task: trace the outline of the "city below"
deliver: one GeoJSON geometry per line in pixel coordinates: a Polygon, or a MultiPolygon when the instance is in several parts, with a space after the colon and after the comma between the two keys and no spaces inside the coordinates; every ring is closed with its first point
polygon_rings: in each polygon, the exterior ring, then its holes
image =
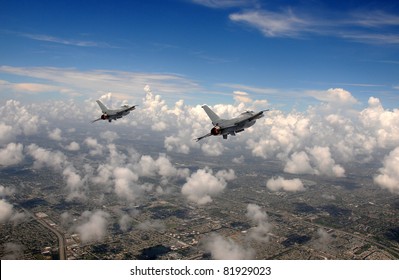
{"type": "MultiPolygon", "coordinates": [[[[175,166],[192,170],[212,168],[216,172],[216,166],[233,170],[236,178],[228,182],[226,188],[209,203],[201,204],[194,203],[181,196],[181,189],[186,181],[178,179],[162,183],[162,191],[151,192],[141,196],[133,202],[128,200],[123,201],[113,192],[91,183],[85,201],[67,200],[62,176],[49,168],[35,169],[28,165],[24,167],[0,169],[0,184],[19,191],[9,195],[8,200],[19,215],[2,225],[0,232],[1,248],[0,259],[161,259],[275,259],[279,260],[292,259],[306,260],[311,259],[399,259],[399,198],[374,185],[371,172],[364,165],[347,167],[347,175],[343,178],[333,178],[311,175],[300,176],[306,190],[295,192],[272,191],[265,187],[266,179],[282,175],[288,178],[289,174],[281,174],[281,162],[256,159],[236,163],[218,158],[208,158],[198,153],[195,162],[180,153],[169,157],[175,166]]],[[[140,178],[139,185],[160,185],[159,178],[149,176],[140,178]]]]}

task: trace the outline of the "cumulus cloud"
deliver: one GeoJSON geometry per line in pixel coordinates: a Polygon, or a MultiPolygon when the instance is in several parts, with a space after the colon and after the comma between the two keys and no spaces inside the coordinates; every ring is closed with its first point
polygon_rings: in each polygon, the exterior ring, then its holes
{"type": "Polygon", "coordinates": [[[151,156],[145,155],[141,156],[140,160],[135,166],[136,171],[142,176],[152,177],[158,175],[165,179],[173,177],[179,177],[184,178],[189,176],[189,170],[185,168],[183,169],[174,167],[170,161],[165,154],[160,154],[158,158],[155,161],[151,156]]]}
{"type": "Polygon", "coordinates": [[[301,180],[296,178],[297,179],[284,179],[283,177],[279,176],[276,178],[272,178],[267,181],[266,185],[269,190],[274,191],[281,191],[279,190],[292,192],[301,191],[305,190],[305,189],[301,180]]]}
{"type": "Polygon", "coordinates": [[[212,142],[214,143],[208,142],[206,142],[202,144],[201,149],[205,155],[210,156],[218,156],[222,155],[225,148],[221,142],[212,142]]]}
{"type": "Polygon", "coordinates": [[[234,100],[237,102],[249,103],[252,102],[252,99],[250,98],[248,93],[241,91],[235,91],[233,92],[234,96],[234,100]]]}
{"type": "Polygon", "coordinates": [[[138,196],[137,192],[141,190],[137,188],[137,187],[136,183],[138,179],[139,178],[137,174],[133,173],[130,169],[122,167],[118,167],[113,170],[113,174],[115,183],[115,192],[120,198],[124,198],[128,200],[134,200],[138,196]]]}
{"type": "Polygon", "coordinates": [[[26,149],[28,155],[29,155],[34,159],[33,168],[38,169],[46,167],[51,168],[55,171],[59,172],[63,175],[66,185],[68,192],[67,200],[80,199],[85,198],[84,191],[85,184],[85,179],[82,179],[75,167],[73,165],[63,153],[59,151],[54,152],[40,147],[35,144],[30,144],[26,149]]]}
{"type": "Polygon", "coordinates": [[[62,152],[58,151],[54,152],[43,148],[35,144],[30,144],[30,145],[26,147],[27,154],[34,158],[34,162],[33,166],[35,169],[39,169],[43,167],[48,167],[52,168],[56,170],[62,170],[65,163],[68,162],[66,157],[62,152]]]}
{"type": "Polygon", "coordinates": [[[80,150],[80,146],[77,142],[73,141],[68,145],[64,147],[64,148],[69,151],[76,151],[80,150]]]}
{"type": "Polygon", "coordinates": [[[0,223],[4,223],[8,221],[9,221],[13,214],[13,205],[7,202],[6,200],[2,199],[0,201],[0,223]]]}
{"type": "Polygon", "coordinates": [[[32,135],[38,132],[40,125],[46,123],[46,121],[42,119],[37,115],[32,114],[29,109],[25,106],[21,105],[20,101],[12,100],[8,100],[5,105],[0,107],[0,114],[1,118],[6,125],[11,126],[13,131],[12,133],[16,135],[21,135],[19,134],[28,135],[32,135]]]}
{"type": "Polygon", "coordinates": [[[8,125],[2,122],[0,122],[0,145],[6,144],[14,140],[17,133],[16,133],[11,125],[8,125]]]}
{"type": "Polygon", "coordinates": [[[311,157],[309,157],[307,153],[303,151],[299,152],[294,152],[287,161],[283,171],[293,174],[310,174],[323,175],[337,177],[345,177],[345,172],[344,168],[340,165],[336,164],[331,154],[329,147],[324,147],[316,146],[311,148],[307,148],[308,152],[311,157]]]}
{"type": "Polygon", "coordinates": [[[254,223],[256,224],[256,227],[251,228],[249,232],[249,237],[255,240],[263,242],[268,242],[269,240],[269,235],[268,235],[272,227],[270,223],[268,223],[268,217],[266,213],[267,212],[262,211],[260,206],[259,206],[255,204],[249,204],[248,203],[246,216],[254,223]]]}
{"type": "Polygon", "coordinates": [[[341,88],[331,88],[326,91],[314,91],[310,92],[311,95],[317,99],[334,105],[341,105],[339,106],[348,105],[352,105],[357,103],[358,101],[353,97],[351,93],[341,88]]]}
{"type": "Polygon", "coordinates": [[[84,190],[83,190],[85,183],[83,179],[81,177],[72,166],[67,166],[62,173],[65,179],[68,192],[67,200],[80,199],[84,199],[85,197],[84,190]]]}
{"type": "Polygon", "coordinates": [[[374,148],[374,146],[377,146],[381,148],[396,148],[396,146],[399,141],[399,110],[395,109],[392,111],[384,109],[379,99],[374,97],[370,97],[368,103],[369,107],[361,111],[359,117],[364,130],[363,134],[367,135],[371,135],[371,140],[375,140],[375,145],[372,141],[369,145],[370,140],[366,142],[370,148],[374,148]]]}
{"type": "Polygon", "coordinates": [[[21,244],[14,243],[12,242],[8,242],[3,244],[4,248],[3,254],[1,257],[2,260],[13,260],[22,259],[23,257],[24,246],[21,244]]]}
{"type": "Polygon", "coordinates": [[[181,178],[187,178],[190,173],[188,168],[177,168],[165,154],[160,154],[157,159],[147,155],[141,155],[131,148],[124,152],[120,151],[114,144],[107,144],[106,159],[103,161],[94,169],[95,171],[90,179],[91,182],[112,188],[119,198],[132,201],[142,198],[145,193],[154,191],[159,194],[163,192],[160,186],[155,186],[151,184],[143,184],[139,182],[139,178],[143,177],[160,178],[160,185],[166,185],[169,181],[181,178]]]}
{"type": "Polygon", "coordinates": [[[320,227],[317,231],[317,237],[314,243],[316,248],[325,250],[329,247],[328,246],[332,241],[332,237],[325,229],[321,228],[320,227]]]}
{"type": "Polygon", "coordinates": [[[61,141],[62,139],[61,133],[62,135],[62,133],[61,129],[57,128],[56,127],[53,131],[49,131],[48,133],[48,137],[53,140],[56,141],[61,141]]]}
{"type": "Polygon", "coordinates": [[[18,164],[23,161],[24,157],[23,152],[23,145],[19,143],[9,143],[5,148],[1,149],[0,150],[0,166],[9,166],[18,164]]]}
{"type": "Polygon", "coordinates": [[[108,213],[101,210],[94,211],[96,212],[86,211],[82,213],[81,220],[82,220],[80,225],[75,228],[76,232],[80,234],[80,238],[83,243],[96,242],[102,241],[106,236],[107,230],[108,220],[110,216],[108,213]]]}
{"type": "Polygon", "coordinates": [[[97,139],[91,137],[87,137],[84,141],[84,145],[85,144],[90,148],[90,152],[89,152],[91,156],[103,155],[103,147],[102,145],[98,143],[97,139]]]}
{"type": "Polygon", "coordinates": [[[234,241],[230,238],[225,238],[217,234],[212,234],[203,241],[203,247],[205,251],[211,254],[212,259],[219,260],[232,260],[253,259],[254,257],[254,251],[250,248],[245,248],[241,246],[234,241]]]}
{"type": "Polygon", "coordinates": [[[383,162],[383,167],[379,169],[379,174],[374,177],[374,182],[382,188],[386,189],[393,193],[399,194],[399,147],[397,147],[386,156],[383,162]]]}
{"type": "Polygon", "coordinates": [[[232,159],[232,162],[236,164],[240,164],[244,163],[245,159],[243,155],[239,156],[241,157],[236,157],[232,159]]]}
{"type": "MultiPolygon", "coordinates": [[[[331,89],[315,94],[316,98],[324,103],[312,106],[302,112],[273,110],[265,114],[264,118],[258,120],[255,126],[225,141],[218,137],[211,137],[197,143],[193,139],[208,132],[211,127],[210,121],[200,105],[196,106],[185,105],[182,99],[171,105],[146,87],[146,94],[141,105],[144,113],[130,118],[124,118],[123,126],[133,125],[140,129],[145,128],[149,135],[155,134],[160,137],[167,151],[187,154],[199,152],[207,156],[229,154],[233,151],[247,155],[245,149],[258,158],[282,160],[285,172],[295,174],[310,174],[322,176],[341,177],[345,176],[344,166],[353,162],[365,162],[378,159],[385,149],[392,150],[396,148],[399,141],[399,110],[385,110],[378,98],[370,97],[368,107],[362,110],[349,107],[357,102],[350,93],[342,89],[331,89]]],[[[107,191],[114,190],[121,197],[129,197],[134,200],[149,191],[161,191],[170,180],[188,178],[182,189],[182,194],[191,201],[207,203],[224,189],[227,180],[209,180],[217,186],[216,191],[208,190],[201,186],[193,187],[198,179],[186,169],[177,168],[167,156],[161,155],[157,157],[141,155],[133,150],[126,150],[112,143],[119,137],[115,131],[106,131],[95,136],[88,134],[82,143],[73,141],[62,148],[72,151],[82,149],[82,158],[88,153],[93,156],[103,157],[97,164],[93,163],[91,174],[82,168],[81,162],[72,163],[76,158],[69,158],[62,152],[39,147],[35,144],[24,144],[25,158],[32,157],[34,161],[34,168],[49,167],[63,175],[72,197],[84,193],[87,182],[100,184],[107,187],[107,191]],[[139,185],[141,177],[160,178],[160,185],[139,185]]],[[[42,117],[52,116],[49,120],[60,120],[65,108],[79,108],[79,104],[72,102],[64,102],[44,103],[51,109],[46,111],[43,104],[21,105],[19,101],[11,100],[0,107],[0,116],[10,115],[11,119],[1,118],[0,127],[0,151],[5,151],[13,145],[19,151],[22,144],[11,143],[23,136],[38,133],[45,121],[42,117]],[[14,110],[18,116],[11,115],[14,110]],[[36,119],[32,113],[41,117],[36,119]],[[30,126],[24,126],[31,121],[30,126]]],[[[261,100],[252,101],[248,99],[246,103],[240,101],[233,105],[219,104],[212,106],[216,113],[225,118],[230,118],[267,101],[261,100]]],[[[87,115],[92,107],[99,111],[94,101],[90,100],[85,105],[90,103],[89,107],[77,111],[83,111],[78,117],[87,122],[87,115]]],[[[247,97],[246,92],[254,92],[250,89],[237,87],[242,90],[231,96],[247,97]]],[[[204,175],[206,180],[217,175],[208,168],[204,175]]],[[[233,158],[234,163],[242,163],[244,156],[233,158]]],[[[55,129],[50,132],[63,136],[55,129]]],[[[389,174],[381,169],[379,175],[389,174]]],[[[16,152],[14,156],[21,155],[23,160],[23,153],[16,152]]],[[[111,94],[106,94],[104,98],[111,98],[111,94]]],[[[41,130],[47,135],[46,130],[47,126],[41,130]]],[[[2,161],[8,157],[0,157],[2,161]]],[[[284,189],[281,183],[279,189],[284,189]]]]}
{"type": "Polygon", "coordinates": [[[290,160],[288,161],[287,162],[284,168],[284,172],[290,173],[293,174],[312,174],[315,172],[314,171],[310,164],[310,160],[306,152],[302,151],[300,152],[294,152],[291,156],[290,160]]]}
{"type": "Polygon", "coordinates": [[[124,232],[125,232],[131,229],[132,225],[133,218],[129,215],[128,214],[124,214],[119,218],[118,222],[120,229],[124,232]]]}
{"type": "Polygon", "coordinates": [[[345,171],[343,167],[337,164],[335,164],[335,162],[332,158],[331,153],[329,147],[325,147],[315,146],[308,151],[312,155],[314,164],[315,164],[316,174],[321,174],[329,176],[342,177],[346,176],[345,175],[345,171]]]}
{"type": "Polygon", "coordinates": [[[2,185],[0,185],[0,197],[10,196],[11,195],[15,193],[15,189],[13,188],[5,187],[2,185]]]}
{"type": "Polygon", "coordinates": [[[229,171],[223,170],[219,171],[214,175],[212,170],[207,167],[204,169],[199,169],[188,178],[186,183],[182,186],[182,193],[188,200],[196,203],[200,205],[206,204],[212,202],[212,197],[213,197],[221,193],[225,188],[227,184],[227,181],[233,180],[236,177],[234,171],[230,169],[229,171]]]}
{"type": "Polygon", "coordinates": [[[112,142],[114,142],[117,138],[118,140],[119,136],[116,132],[107,130],[107,131],[101,133],[100,137],[111,143],[112,142]]]}

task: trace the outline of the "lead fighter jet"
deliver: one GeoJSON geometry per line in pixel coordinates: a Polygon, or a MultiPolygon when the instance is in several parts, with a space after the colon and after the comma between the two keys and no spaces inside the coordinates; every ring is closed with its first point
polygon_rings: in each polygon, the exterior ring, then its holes
{"type": "Polygon", "coordinates": [[[226,120],[227,119],[222,119],[215,113],[206,105],[201,106],[205,111],[211,120],[214,126],[209,133],[205,135],[195,139],[197,142],[202,139],[206,137],[212,136],[223,135],[223,139],[227,139],[229,134],[233,136],[237,133],[244,131],[244,129],[249,127],[255,124],[256,120],[264,116],[262,112],[269,111],[269,109],[260,111],[256,113],[252,111],[247,111],[241,114],[237,117],[232,119],[226,120]]]}
{"type": "Polygon", "coordinates": [[[124,105],[119,109],[110,109],[105,106],[100,100],[95,101],[97,102],[101,109],[103,113],[100,118],[96,119],[91,122],[93,123],[99,120],[107,120],[110,122],[117,119],[121,118],[126,115],[127,115],[131,112],[130,111],[134,110],[137,105],[132,106],[124,105]]]}

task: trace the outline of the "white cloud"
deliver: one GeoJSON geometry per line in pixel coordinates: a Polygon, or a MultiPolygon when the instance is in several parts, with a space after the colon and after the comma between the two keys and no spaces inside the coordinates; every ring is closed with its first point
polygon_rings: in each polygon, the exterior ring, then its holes
{"type": "Polygon", "coordinates": [[[3,199],[0,199],[0,223],[4,223],[9,221],[13,214],[13,205],[9,203],[3,199]]]}
{"type": "Polygon", "coordinates": [[[313,91],[309,92],[310,95],[321,101],[323,101],[332,104],[336,106],[343,106],[356,104],[358,101],[353,97],[351,93],[341,88],[331,88],[326,91],[313,91]]]}
{"type": "Polygon", "coordinates": [[[59,128],[55,128],[53,131],[49,131],[48,134],[49,138],[56,141],[61,141],[62,139],[62,135],[61,137],[62,132],[59,128]]]}
{"type": "Polygon", "coordinates": [[[19,143],[9,143],[5,148],[1,149],[0,150],[0,166],[9,166],[18,164],[22,162],[24,158],[23,151],[23,145],[19,143]]]}
{"type": "Polygon", "coordinates": [[[0,197],[2,197],[9,196],[15,193],[15,189],[14,188],[6,187],[2,186],[4,185],[0,185],[0,197]]]}
{"type": "Polygon", "coordinates": [[[268,217],[266,213],[266,212],[261,211],[261,207],[255,204],[249,204],[248,203],[246,216],[253,222],[256,224],[256,227],[251,228],[249,232],[249,237],[257,241],[264,242],[268,242],[269,240],[269,235],[268,235],[272,227],[270,223],[268,221],[268,217]]]}
{"type": "Polygon", "coordinates": [[[344,177],[345,175],[345,171],[343,167],[334,163],[336,162],[332,159],[331,154],[329,147],[322,147],[316,146],[310,149],[309,148],[309,153],[312,155],[313,159],[313,163],[315,164],[315,168],[317,172],[317,174],[328,175],[326,176],[344,177]]]}
{"type": "MultiPolygon", "coordinates": [[[[140,198],[145,192],[165,191],[165,183],[182,178],[188,178],[185,189],[186,195],[193,201],[205,203],[212,201],[213,196],[219,194],[224,188],[217,188],[216,194],[199,187],[200,193],[191,196],[188,190],[190,173],[187,169],[177,168],[166,155],[155,157],[141,155],[132,149],[125,150],[113,144],[118,135],[117,130],[132,126],[146,133],[145,137],[163,137],[164,146],[168,152],[178,152],[187,154],[200,152],[206,155],[234,156],[246,153],[245,148],[255,156],[267,159],[275,159],[283,161],[284,171],[293,174],[309,174],[338,177],[346,176],[344,166],[353,162],[365,162],[377,159],[385,149],[393,150],[399,141],[399,110],[390,110],[384,109],[379,99],[371,97],[367,108],[360,110],[350,106],[329,106],[333,103],[353,104],[352,95],[344,90],[338,89],[323,91],[324,95],[332,95],[324,100],[328,103],[311,106],[304,112],[293,111],[288,113],[276,110],[265,113],[265,117],[258,120],[255,126],[225,141],[220,137],[212,137],[197,143],[193,139],[208,132],[211,127],[210,121],[200,105],[196,106],[185,105],[181,99],[171,106],[147,87],[147,92],[140,107],[142,114],[136,114],[134,118],[129,118],[113,131],[109,131],[91,136],[89,131],[84,141],[73,141],[63,148],[67,150],[77,150],[82,147],[80,160],[90,153],[101,159],[96,166],[93,161],[93,169],[90,174],[80,166],[81,162],[74,157],[69,158],[62,152],[39,147],[35,144],[25,144],[25,158],[32,157],[34,161],[34,168],[49,167],[63,175],[66,185],[70,185],[67,192],[83,195],[86,190],[87,182],[98,183],[109,191],[113,190],[132,199],[140,198]],[[160,185],[139,185],[135,179],[124,180],[115,168],[126,168],[131,178],[152,177],[160,179],[160,185]],[[161,133],[152,130],[159,121],[164,122],[167,129],[161,133]],[[76,166],[72,163],[76,160],[76,166]]],[[[10,100],[0,107],[1,116],[0,129],[0,151],[5,151],[9,144],[16,140],[30,141],[29,135],[42,132],[46,135],[49,127],[60,127],[65,131],[69,131],[60,115],[67,114],[67,109],[84,107],[77,120],[89,121],[86,113],[97,106],[93,100],[82,106],[73,102],[48,102],[44,104],[33,104],[22,106],[19,101],[10,100]],[[23,125],[23,120],[35,119],[35,115],[41,117],[29,127],[23,125]],[[46,123],[47,116],[54,123],[46,123]],[[12,120],[3,117],[9,114],[12,120]],[[18,116],[10,114],[14,110],[18,116]]],[[[224,118],[234,117],[256,105],[256,100],[246,104],[242,103],[231,105],[218,104],[211,107],[224,118]]],[[[233,162],[241,163],[244,157],[233,158],[233,162]]],[[[104,94],[104,98],[113,98],[114,94],[104,94]]],[[[218,186],[224,185],[222,180],[216,181],[218,186]]],[[[208,175],[217,176],[208,170],[208,175]]],[[[60,131],[59,136],[66,136],[60,131]]]]}
{"type": "Polygon", "coordinates": [[[85,144],[91,149],[90,151],[90,155],[95,156],[102,155],[103,153],[103,147],[102,145],[98,143],[97,139],[91,137],[87,137],[84,141],[84,145],[85,144]]]}
{"type": "Polygon", "coordinates": [[[85,199],[84,189],[86,185],[86,181],[85,178],[82,179],[75,167],[73,165],[63,153],[59,151],[54,152],[40,147],[35,144],[31,144],[25,148],[27,153],[34,159],[33,168],[38,169],[46,167],[51,168],[55,171],[63,175],[68,193],[67,200],[80,199],[85,199]]]}
{"type": "Polygon", "coordinates": [[[98,210],[94,212],[86,211],[82,214],[81,219],[82,221],[80,225],[75,228],[76,232],[79,233],[81,241],[84,243],[93,242],[98,242],[103,240],[106,236],[107,230],[108,220],[110,216],[108,213],[101,210],[98,210]]]}
{"type": "Polygon", "coordinates": [[[398,17],[383,11],[372,11],[350,12],[339,18],[329,21],[330,15],[326,14],[319,16],[311,16],[299,11],[295,11],[291,8],[283,9],[280,11],[273,11],[261,9],[255,6],[254,9],[249,9],[236,13],[230,14],[229,18],[234,22],[241,22],[257,29],[266,37],[280,37],[299,38],[311,35],[339,37],[345,39],[370,44],[399,44],[399,37],[395,34],[391,34],[389,27],[398,26],[398,17]]]}
{"type": "Polygon", "coordinates": [[[397,147],[386,156],[383,162],[383,167],[379,169],[379,174],[374,177],[374,182],[382,188],[387,189],[393,193],[399,194],[399,147],[397,147]]]}
{"type": "Polygon", "coordinates": [[[57,37],[52,36],[50,35],[40,34],[18,33],[17,34],[17,35],[31,39],[41,41],[54,43],[66,45],[70,45],[80,47],[100,47],[104,48],[104,47],[108,48],[111,47],[109,44],[91,41],[84,41],[80,40],[68,39],[57,37]]]}
{"type": "MultiPolygon", "coordinates": [[[[0,106],[0,118],[3,122],[0,125],[0,129],[9,133],[12,139],[17,135],[32,135],[38,133],[40,125],[45,124],[46,120],[39,118],[39,116],[32,113],[27,106],[22,106],[20,102],[15,100],[7,100],[4,106],[0,106]],[[11,131],[9,127],[12,127],[11,131]]],[[[0,137],[0,142],[3,137],[0,137]]]]}
{"type": "Polygon", "coordinates": [[[189,169],[176,168],[164,154],[160,154],[158,158],[155,161],[151,156],[145,155],[141,156],[141,157],[137,164],[134,165],[134,168],[140,176],[154,177],[158,175],[165,179],[177,177],[185,178],[189,176],[189,169]]]}
{"type": "Polygon", "coordinates": [[[328,249],[328,245],[332,242],[333,237],[324,229],[323,228],[319,228],[317,231],[317,238],[315,241],[315,247],[320,250],[321,249],[326,250],[328,249]]]}
{"type": "Polygon", "coordinates": [[[107,131],[101,133],[100,136],[103,140],[104,139],[109,142],[113,142],[117,139],[119,139],[119,135],[116,132],[107,130],[107,131]]]}
{"type": "Polygon", "coordinates": [[[243,164],[245,160],[244,156],[242,154],[240,157],[236,157],[232,159],[232,162],[236,164],[243,164]]]}
{"type": "Polygon", "coordinates": [[[256,0],[250,1],[252,0],[192,0],[192,2],[201,5],[211,8],[224,8],[239,7],[243,7],[248,6],[255,3],[256,0]]]}
{"type": "Polygon", "coordinates": [[[224,149],[224,145],[220,142],[205,142],[201,145],[201,149],[205,155],[210,156],[219,156],[223,154],[224,149]]]}
{"type": "Polygon", "coordinates": [[[241,91],[235,91],[233,92],[234,96],[234,100],[237,102],[249,103],[252,102],[252,99],[250,98],[248,93],[241,91]]]}
{"type": "Polygon", "coordinates": [[[395,148],[399,140],[399,109],[394,109],[393,111],[385,110],[382,105],[378,98],[370,97],[368,103],[369,107],[360,112],[360,120],[364,130],[364,135],[371,135],[372,139],[375,139],[377,146],[383,148],[395,148]]]}
{"type": "Polygon", "coordinates": [[[154,192],[162,195],[163,191],[162,186],[157,186],[150,184],[145,184],[139,183],[139,178],[144,177],[150,177],[159,179],[161,185],[166,185],[171,180],[175,180],[181,178],[187,178],[190,173],[188,168],[176,168],[172,162],[167,158],[165,154],[161,154],[155,159],[148,155],[140,155],[134,149],[129,149],[125,152],[118,150],[115,144],[107,144],[108,150],[103,161],[94,169],[93,175],[88,179],[93,183],[113,189],[119,198],[132,201],[142,198],[145,193],[154,192]]]}
{"type": "Polygon", "coordinates": [[[127,168],[122,167],[118,167],[114,169],[113,173],[115,184],[115,193],[121,198],[123,198],[131,201],[137,198],[138,194],[136,193],[140,190],[137,188],[136,181],[137,183],[139,177],[129,169],[127,168]]]}
{"type": "Polygon", "coordinates": [[[14,83],[2,80],[0,80],[0,89],[27,94],[28,93],[34,94],[48,92],[57,92],[61,90],[59,87],[44,84],[34,83],[14,83]]]}
{"type": "Polygon", "coordinates": [[[190,150],[190,145],[185,137],[183,132],[179,132],[178,136],[169,136],[165,137],[164,145],[166,149],[170,152],[176,150],[176,152],[184,154],[189,154],[190,150]]]}
{"type": "Polygon", "coordinates": [[[16,134],[14,131],[13,127],[2,122],[0,122],[0,145],[9,143],[9,142],[14,140],[16,135],[16,134]]]}
{"type": "Polygon", "coordinates": [[[297,179],[284,179],[283,177],[279,176],[276,178],[272,178],[268,180],[266,184],[267,188],[271,190],[272,191],[280,191],[280,190],[292,192],[301,191],[305,190],[305,189],[301,180],[296,178],[297,179]]]}
{"type": "Polygon", "coordinates": [[[64,148],[69,151],[76,151],[80,150],[80,146],[77,142],[73,141],[68,145],[64,147],[64,148]]]}
{"type": "Polygon", "coordinates": [[[229,238],[225,238],[217,234],[212,234],[207,238],[203,242],[204,250],[210,253],[213,259],[218,260],[236,260],[249,259],[253,259],[255,254],[253,250],[249,248],[245,248],[241,246],[229,238]]]}
{"type": "Polygon", "coordinates": [[[34,158],[34,162],[33,166],[35,169],[39,169],[43,167],[50,167],[56,170],[62,170],[65,165],[66,162],[68,162],[66,157],[63,153],[59,151],[53,152],[40,147],[35,144],[30,144],[30,145],[26,147],[27,154],[34,158]]]}
{"type": "Polygon", "coordinates": [[[140,195],[141,195],[141,191],[138,187],[136,183],[137,182],[139,178],[137,174],[133,173],[130,169],[123,167],[118,167],[113,170],[113,175],[115,179],[115,193],[121,198],[123,198],[131,201],[135,199],[140,195]]]}
{"type": "Polygon", "coordinates": [[[310,31],[311,22],[304,18],[298,17],[290,8],[280,13],[263,10],[252,10],[241,12],[231,14],[229,17],[231,21],[245,23],[258,29],[262,32],[264,36],[269,37],[299,37],[303,32],[310,31]]]}
{"type": "Polygon", "coordinates": [[[218,172],[214,175],[212,170],[206,167],[205,169],[199,169],[188,178],[186,183],[182,186],[182,193],[187,199],[200,205],[206,204],[212,202],[212,197],[213,197],[221,193],[226,187],[227,183],[226,181],[233,180],[235,177],[234,171],[230,169],[229,171],[222,170],[218,172]]]}
{"type": "Polygon", "coordinates": [[[197,83],[182,76],[171,74],[154,73],[132,72],[120,71],[102,70],[80,71],[75,69],[69,68],[41,67],[22,67],[0,66],[0,72],[25,77],[41,79],[44,85],[58,87],[60,93],[70,95],[85,95],[97,99],[100,94],[104,93],[104,89],[112,89],[114,96],[121,100],[131,100],[134,96],[130,93],[135,92],[141,92],[144,85],[149,84],[160,93],[168,95],[184,94],[198,92],[200,88],[197,83]]]}
{"type": "Polygon", "coordinates": [[[24,247],[22,244],[20,244],[9,242],[7,242],[3,244],[4,248],[4,255],[2,256],[2,260],[14,260],[23,259],[24,247]]]}
{"type": "Polygon", "coordinates": [[[300,152],[294,152],[291,156],[290,160],[288,161],[287,162],[284,168],[284,172],[290,173],[293,174],[312,174],[315,172],[314,171],[310,164],[310,160],[306,152],[302,151],[300,152]]]}
{"type": "Polygon", "coordinates": [[[69,192],[68,197],[67,195],[67,200],[80,199],[84,199],[85,197],[83,190],[85,184],[81,177],[72,166],[67,166],[64,170],[62,174],[63,175],[66,182],[66,186],[69,192]]]}
{"type": "Polygon", "coordinates": [[[120,218],[118,222],[119,225],[121,230],[124,232],[125,232],[131,229],[132,225],[133,219],[130,215],[126,214],[123,214],[120,218]]]}
{"type": "MultiPolygon", "coordinates": [[[[329,147],[323,147],[315,146],[314,148],[306,148],[311,156],[310,158],[307,153],[303,151],[293,153],[290,158],[287,162],[284,169],[285,172],[295,174],[313,174],[330,176],[337,177],[345,177],[345,171],[343,167],[335,163],[335,162],[332,158],[331,153],[329,147]]],[[[345,149],[345,147],[342,148],[345,149]]]]}

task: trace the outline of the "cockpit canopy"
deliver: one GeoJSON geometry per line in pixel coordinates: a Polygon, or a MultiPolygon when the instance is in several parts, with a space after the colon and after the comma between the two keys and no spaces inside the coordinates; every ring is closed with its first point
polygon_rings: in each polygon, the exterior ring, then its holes
{"type": "Polygon", "coordinates": [[[253,111],[248,111],[250,110],[246,111],[242,113],[241,114],[241,115],[250,114],[251,112],[251,114],[255,112],[253,111]]]}

